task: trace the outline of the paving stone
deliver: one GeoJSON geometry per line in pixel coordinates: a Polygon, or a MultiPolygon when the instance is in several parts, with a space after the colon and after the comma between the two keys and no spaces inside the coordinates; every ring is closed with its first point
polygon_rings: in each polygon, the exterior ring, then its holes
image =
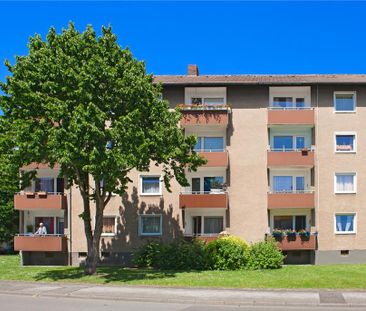
{"type": "Polygon", "coordinates": [[[346,304],[346,302],[341,292],[324,291],[320,291],[322,292],[319,292],[320,302],[322,304],[346,304]]]}

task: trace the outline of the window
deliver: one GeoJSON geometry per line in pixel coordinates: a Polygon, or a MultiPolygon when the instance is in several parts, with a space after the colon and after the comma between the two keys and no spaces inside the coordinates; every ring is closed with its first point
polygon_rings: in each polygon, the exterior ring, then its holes
{"type": "Polygon", "coordinates": [[[306,230],[306,216],[302,215],[298,215],[300,216],[295,216],[295,230],[298,231],[302,230],[306,230]]]}
{"type": "Polygon", "coordinates": [[[223,187],[224,179],[222,176],[219,176],[215,177],[204,177],[204,190],[205,192],[209,192],[215,189],[222,189],[223,187]]]}
{"type": "Polygon", "coordinates": [[[56,222],[57,227],[56,228],[57,234],[63,235],[64,233],[64,218],[58,217],[56,218],[57,224],[56,222]]]}
{"type": "Polygon", "coordinates": [[[295,229],[296,231],[305,230],[306,230],[307,227],[306,222],[306,216],[304,215],[298,215],[294,216],[290,215],[291,216],[274,216],[273,221],[274,221],[273,225],[274,229],[287,230],[291,230],[295,229]]]}
{"type": "Polygon", "coordinates": [[[192,182],[191,185],[192,189],[192,193],[200,193],[201,189],[201,184],[200,186],[201,180],[202,179],[195,177],[197,178],[192,178],[192,182]]]}
{"type": "Polygon", "coordinates": [[[140,220],[139,229],[140,235],[146,235],[157,236],[162,234],[162,216],[160,215],[140,215],[139,220],[140,220]]]}
{"type": "Polygon", "coordinates": [[[115,235],[116,231],[116,218],[113,216],[105,216],[107,217],[103,217],[103,222],[102,235],[115,235]]]}
{"type": "Polygon", "coordinates": [[[300,192],[304,192],[305,190],[305,177],[303,176],[297,176],[296,179],[296,191],[300,192]]]}
{"type": "Polygon", "coordinates": [[[146,195],[161,195],[161,189],[160,176],[142,176],[141,179],[141,193],[139,194],[146,195]]]}
{"type": "Polygon", "coordinates": [[[291,151],[295,149],[301,149],[305,148],[305,137],[303,136],[274,136],[273,139],[274,151],[291,151]]]}
{"type": "Polygon", "coordinates": [[[194,105],[202,105],[202,98],[198,97],[192,97],[191,100],[191,104],[194,105]]]}
{"type": "Polygon", "coordinates": [[[197,141],[195,147],[194,146],[194,151],[199,152],[202,150],[202,145],[203,137],[197,137],[197,141]]]}
{"type": "Polygon", "coordinates": [[[354,112],[356,109],[356,93],[354,92],[335,92],[334,95],[334,108],[336,112],[354,112]]]}
{"type": "Polygon", "coordinates": [[[336,134],[335,137],[335,151],[338,153],[342,153],[355,152],[356,150],[356,141],[355,134],[336,134]]]}
{"type": "Polygon", "coordinates": [[[295,137],[296,145],[296,149],[301,149],[305,148],[305,137],[299,136],[297,137],[295,137]]]}
{"type": "Polygon", "coordinates": [[[293,177],[291,176],[274,176],[273,179],[273,191],[276,192],[292,192],[293,188],[293,177]]]}
{"type": "Polygon", "coordinates": [[[194,105],[201,106],[203,102],[203,104],[209,106],[223,106],[224,104],[224,98],[220,97],[208,97],[204,98],[200,97],[192,97],[191,100],[191,104],[194,105]]]}
{"type": "Polygon", "coordinates": [[[48,177],[44,177],[42,178],[36,178],[35,183],[35,192],[48,192],[53,193],[54,191],[54,178],[48,177]]]}
{"type": "Polygon", "coordinates": [[[222,137],[197,137],[197,142],[194,148],[195,151],[198,152],[202,151],[207,152],[223,152],[224,150],[224,138],[222,137]]]}
{"type": "Polygon", "coordinates": [[[291,136],[274,136],[273,141],[274,139],[274,149],[276,150],[283,151],[292,150],[293,148],[293,137],[291,136]]]}
{"type": "Polygon", "coordinates": [[[273,100],[273,107],[284,108],[289,108],[293,106],[292,97],[274,97],[273,100]]]}
{"type": "Polygon", "coordinates": [[[205,105],[214,106],[220,106],[224,105],[224,98],[204,98],[204,103],[205,105]]]}
{"type": "Polygon", "coordinates": [[[35,232],[39,227],[40,222],[41,224],[42,222],[45,227],[48,235],[49,234],[55,234],[55,217],[35,217],[35,232]]]}
{"type": "Polygon", "coordinates": [[[305,98],[287,97],[274,97],[273,100],[273,107],[277,108],[281,108],[285,109],[292,108],[302,109],[305,108],[305,98]]]}
{"type": "Polygon", "coordinates": [[[213,217],[209,216],[211,217],[204,217],[204,234],[218,234],[223,231],[223,217],[213,217]]]}
{"type": "Polygon", "coordinates": [[[292,230],[293,228],[293,217],[291,216],[274,216],[274,229],[287,230],[292,230]]]}
{"type": "Polygon", "coordinates": [[[356,174],[354,173],[336,173],[335,178],[335,193],[356,193],[356,174]]]}
{"type": "Polygon", "coordinates": [[[335,233],[342,234],[349,234],[356,233],[356,215],[354,214],[336,214],[335,217],[335,233]]]}
{"type": "Polygon", "coordinates": [[[209,152],[222,152],[224,149],[224,141],[223,137],[205,137],[204,142],[204,151],[209,152]]]}

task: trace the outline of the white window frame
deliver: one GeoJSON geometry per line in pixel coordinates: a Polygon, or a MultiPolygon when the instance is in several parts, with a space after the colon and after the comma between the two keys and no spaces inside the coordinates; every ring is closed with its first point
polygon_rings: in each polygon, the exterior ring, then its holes
{"type": "Polygon", "coordinates": [[[356,91],[335,91],[333,95],[333,104],[334,112],[337,113],[355,113],[357,109],[357,96],[356,91]],[[353,95],[354,101],[354,105],[353,110],[348,111],[342,110],[336,110],[336,95],[353,95]]]}
{"type": "Polygon", "coordinates": [[[139,175],[139,184],[140,182],[139,189],[139,195],[142,196],[161,196],[162,194],[162,184],[161,175],[153,174],[152,175],[146,174],[143,174],[139,175]],[[159,179],[159,192],[157,193],[144,193],[143,190],[143,178],[145,177],[155,177],[159,179]]]}
{"type": "Polygon", "coordinates": [[[114,218],[115,225],[114,229],[114,233],[104,233],[102,232],[101,236],[107,237],[110,236],[116,236],[117,234],[117,216],[113,215],[103,215],[103,218],[114,218]]]}
{"type": "Polygon", "coordinates": [[[139,215],[138,216],[138,231],[140,236],[161,236],[162,234],[162,228],[163,224],[162,221],[163,219],[162,214],[141,214],[139,215]],[[142,218],[144,217],[159,217],[160,219],[160,229],[159,233],[144,233],[142,229],[143,229],[142,222],[142,218]]]}
{"type": "Polygon", "coordinates": [[[353,235],[357,233],[357,213],[353,212],[348,212],[350,213],[344,212],[340,212],[342,213],[335,213],[334,216],[334,234],[339,235],[346,235],[353,234],[353,235]],[[341,216],[344,215],[352,215],[354,216],[353,221],[353,231],[337,231],[336,215],[337,216],[341,216]]]}
{"type": "Polygon", "coordinates": [[[334,193],[337,194],[356,194],[357,192],[357,173],[355,172],[336,172],[334,175],[334,193]],[[337,188],[337,175],[353,175],[353,179],[354,189],[353,191],[338,191],[337,188]]]}
{"type": "Polygon", "coordinates": [[[343,154],[352,153],[357,153],[357,133],[353,131],[339,131],[334,133],[334,152],[337,153],[343,154]],[[338,135],[345,135],[354,136],[354,149],[350,151],[337,151],[337,139],[336,139],[338,135]]]}

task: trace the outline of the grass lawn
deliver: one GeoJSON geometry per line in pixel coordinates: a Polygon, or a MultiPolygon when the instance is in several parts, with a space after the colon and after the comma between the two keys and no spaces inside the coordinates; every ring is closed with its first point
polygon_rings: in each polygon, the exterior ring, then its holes
{"type": "Polygon", "coordinates": [[[287,266],[277,270],[249,271],[196,271],[192,272],[176,271],[160,271],[136,269],[114,268],[99,268],[96,276],[84,276],[82,268],[68,267],[38,267],[34,266],[20,267],[18,255],[8,255],[0,257],[0,280],[44,281],[49,282],[55,281],[123,285],[144,285],[167,286],[229,287],[244,288],[327,288],[334,289],[339,288],[366,289],[366,265],[338,265],[316,266],[287,266]]]}

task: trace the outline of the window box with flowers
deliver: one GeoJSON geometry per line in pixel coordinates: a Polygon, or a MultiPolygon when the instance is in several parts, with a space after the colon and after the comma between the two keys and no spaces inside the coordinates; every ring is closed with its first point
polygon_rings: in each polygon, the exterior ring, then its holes
{"type": "Polygon", "coordinates": [[[291,241],[296,240],[297,232],[294,230],[286,230],[286,233],[287,239],[291,241]]]}
{"type": "Polygon", "coordinates": [[[308,241],[310,238],[311,233],[308,231],[304,230],[300,230],[298,233],[301,239],[301,240],[306,241],[308,241]]]}
{"type": "Polygon", "coordinates": [[[273,238],[277,241],[282,241],[284,234],[283,230],[275,229],[272,232],[272,234],[273,238]]]}

